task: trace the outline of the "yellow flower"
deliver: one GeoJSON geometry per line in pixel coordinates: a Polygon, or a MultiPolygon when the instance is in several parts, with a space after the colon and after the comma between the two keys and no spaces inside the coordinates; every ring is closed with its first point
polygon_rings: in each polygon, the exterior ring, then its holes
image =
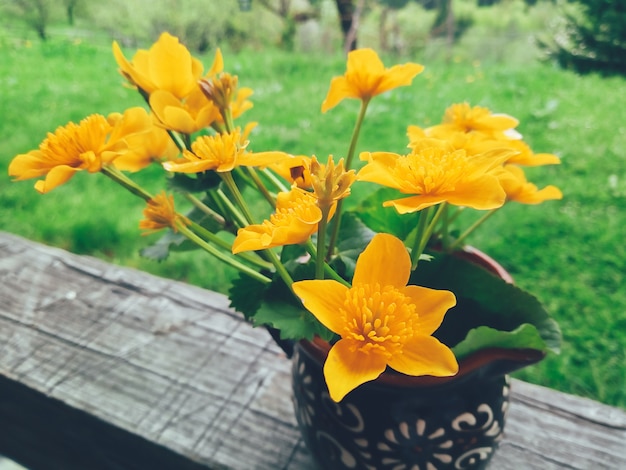
{"type": "Polygon", "coordinates": [[[327,95],[322,105],[322,112],[325,112],[335,106],[345,98],[355,98],[364,101],[368,101],[375,96],[398,87],[410,85],[414,77],[425,69],[422,65],[414,63],[407,63],[386,69],[375,51],[371,49],[359,49],[348,53],[347,69],[344,76],[333,78],[327,95]]]}
{"type": "Polygon", "coordinates": [[[174,206],[174,199],[172,195],[167,195],[164,191],[149,200],[146,207],[143,212],[145,219],[140,221],[139,228],[147,231],[142,234],[147,235],[165,228],[170,228],[176,232],[178,229],[178,223],[189,225],[190,221],[185,217],[177,213],[174,206]]]}
{"type": "Polygon", "coordinates": [[[286,245],[303,243],[317,230],[318,224],[322,217],[322,213],[317,204],[317,199],[310,193],[293,186],[289,192],[282,192],[277,195],[276,210],[269,219],[260,224],[252,225],[239,229],[231,250],[234,254],[244,251],[259,250],[286,245]]]}
{"type": "MultiPolygon", "coordinates": [[[[115,59],[119,66],[122,74],[133,84],[142,90],[147,96],[157,89],[167,91],[173,94],[176,98],[181,99],[185,97],[196,87],[203,71],[203,64],[197,59],[192,57],[187,48],[179,42],[178,38],[164,32],[149,50],[138,50],[130,62],[125,58],[117,42],[113,42],[113,51],[115,59]]],[[[221,63],[221,54],[217,51],[214,65],[221,63]]]]}
{"type": "Polygon", "coordinates": [[[466,206],[481,210],[493,209],[504,205],[506,195],[493,171],[507,159],[511,151],[496,151],[478,156],[468,156],[464,150],[449,151],[441,147],[431,147],[403,156],[397,154],[381,152],[361,154],[361,158],[369,161],[357,174],[357,180],[371,182],[397,189],[402,193],[415,195],[406,198],[384,202],[384,207],[393,206],[401,214],[413,212],[444,202],[459,206],[466,206]]]}
{"type": "Polygon", "coordinates": [[[333,157],[329,156],[327,164],[323,165],[318,162],[316,157],[312,157],[310,165],[310,170],[312,181],[312,185],[314,189],[314,193],[318,200],[318,204],[321,208],[328,207],[351,194],[350,187],[356,178],[354,170],[345,171],[343,159],[340,159],[339,163],[335,165],[333,157]]]}
{"type": "Polygon", "coordinates": [[[264,152],[254,153],[245,151],[249,141],[242,139],[240,130],[236,129],[235,131],[211,136],[199,136],[192,144],[192,151],[184,150],[182,161],[170,161],[163,164],[166,170],[174,172],[191,173],[197,173],[212,170],[219,172],[225,172],[233,170],[237,166],[266,166],[289,156],[282,152],[264,152]]]}
{"type": "Polygon", "coordinates": [[[167,129],[185,134],[192,134],[202,129],[209,127],[214,122],[220,120],[220,116],[219,109],[210,101],[205,97],[199,87],[195,87],[184,99],[178,99],[175,95],[168,91],[162,90],[156,90],[150,95],[149,102],[153,111],[163,126],[167,129]]]}
{"type": "Polygon", "coordinates": [[[506,143],[507,147],[518,151],[519,153],[512,155],[507,161],[507,163],[528,166],[539,166],[553,164],[560,164],[560,158],[554,154],[543,153],[535,154],[532,150],[526,143],[520,140],[514,140],[506,143]]]}
{"type": "Polygon", "coordinates": [[[520,168],[514,165],[505,165],[500,174],[500,181],[507,195],[507,200],[514,201],[524,204],[538,204],[548,200],[558,200],[562,199],[562,193],[557,187],[550,185],[540,190],[536,185],[527,181],[524,171],[520,168]]]}
{"type": "Polygon", "coordinates": [[[37,181],[34,188],[41,193],[46,193],[66,182],[78,171],[99,172],[104,164],[111,162],[128,150],[127,138],[130,134],[146,132],[145,123],[146,110],[140,108],[130,108],[121,116],[114,117],[110,123],[103,115],[94,114],[87,117],[78,124],[71,122],[64,126],[56,129],[54,133],[49,133],[37,150],[16,156],[9,166],[9,175],[18,180],[23,180],[45,176],[44,180],[37,181]]]}
{"type": "MultiPolygon", "coordinates": [[[[178,156],[179,152],[178,148],[169,135],[166,130],[154,124],[151,117],[147,116],[146,124],[145,130],[127,136],[125,140],[128,146],[128,150],[122,153],[112,161],[113,165],[120,170],[136,172],[141,170],[154,162],[161,162],[174,159],[178,156]]],[[[111,116],[109,116],[109,122],[113,122],[111,116]]]]}
{"type": "Polygon", "coordinates": [[[271,169],[286,180],[291,184],[296,184],[299,188],[306,189],[311,189],[312,185],[310,169],[311,157],[302,155],[294,156],[289,155],[288,157],[270,166],[271,169]]]}
{"type": "Polygon", "coordinates": [[[487,108],[477,106],[471,107],[467,102],[450,106],[445,112],[442,125],[434,126],[434,129],[467,133],[476,132],[486,134],[492,138],[501,139],[517,139],[521,138],[520,134],[514,129],[519,123],[517,119],[511,116],[504,114],[494,114],[487,108]]]}
{"type": "Polygon", "coordinates": [[[238,89],[234,100],[232,100],[230,106],[232,118],[236,119],[242,115],[246,111],[252,108],[253,104],[248,98],[253,94],[253,90],[250,88],[244,87],[238,89]]]}
{"type": "Polygon", "coordinates": [[[458,364],[452,350],[431,335],[439,328],[447,310],[457,304],[453,292],[431,289],[407,284],[410,275],[411,263],[407,250],[399,239],[387,234],[377,234],[357,260],[352,288],[333,280],[309,280],[294,282],[293,289],[305,307],[325,326],[340,336],[340,340],[332,346],[324,365],[324,374],[331,398],[338,403],[345,395],[363,383],[376,379],[388,366],[397,371],[409,375],[452,376],[458,372],[458,364]]]}

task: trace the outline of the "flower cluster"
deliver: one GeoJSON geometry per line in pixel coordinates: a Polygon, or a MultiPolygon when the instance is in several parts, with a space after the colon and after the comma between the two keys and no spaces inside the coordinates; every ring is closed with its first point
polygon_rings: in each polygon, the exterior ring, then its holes
{"type": "Polygon", "coordinates": [[[8,172],[16,180],[38,178],[34,188],[44,194],[68,181],[76,172],[102,173],[147,202],[140,228],[148,233],[168,229],[170,239],[183,238],[242,273],[231,289],[232,304],[256,324],[279,331],[282,338],[294,341],[319,337],[332,345],[323,369],[331,397],[338,401],[361,384],[375,379],[388,368],[407,375],[451,376],[457,373],[461,357],[490,346],[556,349],[558,328],[533,301],[529,312],[474,324],[465,320],[453,331],[462,341],[452,341],[439,332],[448,312],[464,294],[453,285],[440,287],[416,285],[415,279],[436,278],[417,274],[436,265],[436,259],[454,259],[468,235],[492,213],[510,202],[533,204],[562,197],[553,185],[540,189],[527,181],[523,167],[560,163],[555,155],[534,153],[516,130],[516,118],[464,103],[449,106],[440,124],[426,128],[408,125],[407,153],[363,152],[355,159],[357,141],[369,104],[376,96],[412,82],[424,67],[413,62],[386,68],[372,49],[359,49],[348,54],[346,74],[333,78],[320,110],[326,113],[346,99],[358,99],[361,105],[347,153],[340,158],[294,155],[281,151],[252,152],[254,123],[234,125],[252,106],[252,89],[240,87],[238,77],[224,71],[224,60],[219,49],[208,72],[174,36],[164,33],[155,44],[127,59],[116,42],[112,52],[123,77],[140,93],[148,105],[108,116],[92,114],[78,124],[70,123],[49,134],[36,150],[14,157],[8,172]],[[392,226],[371,226],[359,211],[346,211],[343,201],[360,182],[374,183],[388,194],[391,187],[395,196],[379,203],[372,211],[393,212],[410,219],[409,230],[394,231],[392,226]],[[154,196],[136,183],[128,174],[156,164],[169,176],[170,189],[154,196]],[[465,231],[451,230],[462,210],[483,210],[485,215],[465,231]],[[266,203],[271,216],[260,221],[250,206],[266,203]],[[175,207],[174,194],[191,206],[185,214],[175,207]],[[232,237],[218,236],[229,231],[232,237]]]}

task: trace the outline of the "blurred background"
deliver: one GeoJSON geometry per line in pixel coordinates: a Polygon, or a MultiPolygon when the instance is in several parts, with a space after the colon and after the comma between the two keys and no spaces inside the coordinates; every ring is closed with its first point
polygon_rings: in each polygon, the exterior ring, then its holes
{"type": "MultiPolygon", "coordinates": [[[[254,107],[243,116],[245,121],[259,121],[250,143],[258,151],[279,149],[296,154],[344,154],[359,104],[348,102],[322,115],[319,108],[333,76],[344,74],[346,52],[356,47],[373,47],[387,66],[412,60],[427,66],[412,85],[381,96],[371,104],[359,148],[404,152],[407,124],[426,126],[438,123],[448,105],[465,101],[519,118],[519,130],[535,152],[555,153],[563,164],[529,170],[529,179],[541,187],[551,183],[561,188],[565,199],[536,206],[508,206],[468,240],[507,267],[521,287],[534,293],[561,324],[564,335],[563,351],[517,374],[519,378],[626,409],[626,244],[626,2],[619,0],[112,0],[103,3],[84,0],[0,0],[0,229],[55,246],[224,292],[235,273],[211,267],[212,260],[180,252],[163,263],[143,258],[139,251],[153,240],[140,236],[137,227],[143,206],[99,175],[78,174],[71,182],[43,196],[35,192],[32,181],[11,182],[6,170],[13,156],[36,148],[49,131],[93,113],[118,112],[144,103],[135,91],[124,85],[110,50],[115,39],[130,59],[138,48],[148,48],[164,30],[176,36],[209,68],[218,46],[224,54],[226,71],[239,75],[240,85],[252,87],[254,107]]],[[[135,177],[149,189],[160,187],[163,174],[157,168],[135,177]]]]}

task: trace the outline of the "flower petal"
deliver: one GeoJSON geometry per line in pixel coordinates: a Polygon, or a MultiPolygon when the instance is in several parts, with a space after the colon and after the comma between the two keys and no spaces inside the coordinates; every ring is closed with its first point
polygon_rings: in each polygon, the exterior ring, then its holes
{"type": "Polygon", "coordinates": [[[432,336],[417,336],[405,344],[401,353],[395,354],[388,360],[388,365],[395,370],[408,375],[417,376],[428,375],[432,376],[443,377],[455,375],[458,371],[458,363],[451,349],[432,336]]]}
{"type": "Polygon", "coordinates": [[[353,282],[354,286],[361,284],[374,284],[378,283],[381,287],[388,286],[393,286],[399,288],[404,288],[409,280],[411,265],[410,257],[407,250],[402,241],[391,235],[382,233],[374,236],[372,240],[361,254],[357,260],[353,282]]]}
{"type": "Polygon", "coordinates": [[[398,87],[410,85],[414,77],[424,70],[424,66],[414,63],[405,63],[407,64],[396,65],[387,70],[383,78],[376,89],[374,94],[377,95],[398,87]]]}
{"type": "Polygon", "coordinates": [[[35,185],[35,189],[42,194],[46,193],[68,181],[79,169],[64,165],[59,165],[51,169],[44,180],[37,181],[35,185]]]}
{"type": "Polygon", "coordinates": [[[346,98],[355,98],[359,97],[350,85],[344,76],[340,77],[334,77],[331,82],[327,95],[322,104],[321,111],[324,113],[334,107],[346,98]]]}
{"type": "Polygon", "coordinates": [[[383,205],[387,207],[393,206],[399,214],[413,213],[446,201],[446,197],[438,194],[433,195],[418,195],[394,200],[386,201],[383,205]]]}
{"type": "Polygon", "coordinates": [[[416,305],[419,317],[419,330],[420,334],[429,335],[433,334],[440,326],[447,311],[456,305],[456,297],[452,292],[445,290],[438,290],[414,285],[410,285],[405,288],[403,293],[407,296],[412,298],[413,303],[416,305]]]}
{"type": "Polygon", "coordinates": [[[329,391],[331,399],[337,402],[341,401],[345,395],[363,383],[376,379],[386,368],[386,362],[383,356],[372,352],[368,354],[359,351],[351,340],[341,339],[330,350],[324,365],[324,374],[329,391]]]}
{"type": "Polygon", "coordinates": [[[334,280],[306,280],[294,282],[292,286],[295,293],[301,300],[304,306],[326,327],[337,334],[341,333],[345,325],[345,319],[340,313],[340,309],[345,301],[348,290],[347,287],[334,280]]]}

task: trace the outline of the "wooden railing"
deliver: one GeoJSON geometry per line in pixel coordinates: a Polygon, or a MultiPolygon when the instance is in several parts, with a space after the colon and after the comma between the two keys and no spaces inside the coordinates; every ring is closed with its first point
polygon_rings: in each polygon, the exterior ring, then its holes
{"type": "MultiPolygon", "coordinates": [[[[0,452],[31,469],[242,469],[313,469],[312,462],[299,436],[291,405],[290,364],[265,330],[251,328],[238,314],[230,310],[223,295],[35,243],[0,231],[0,452]]],[[[512,402],[503,440],[492,464],[492,469],[626,469],[626,411],[519,381],[512,381],[512,402]]]]}

